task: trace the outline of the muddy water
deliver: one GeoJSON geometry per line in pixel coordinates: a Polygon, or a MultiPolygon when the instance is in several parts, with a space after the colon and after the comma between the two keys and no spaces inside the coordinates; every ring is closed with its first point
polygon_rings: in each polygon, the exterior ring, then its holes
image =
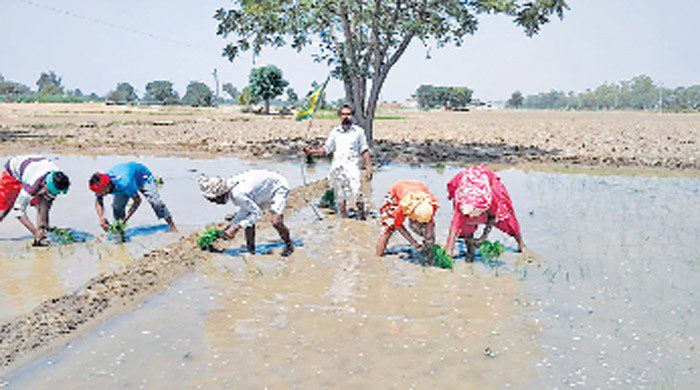
{"type": "MultiPolygon", "coordinates": [[[[177,239],[181,235],[168,233],[166,225],[156,219],[146,201],[130,221],[127,233],[128,243],[121,245],[116,244],[100,231],[94,209],[94,197],[87,187],[87,181],[90,175],[97,170],[106,170],[117,163],[136,160],[142,162],[152,170],[154,174],[164,178],[165,184],[161,190],[163,199],[170,209],[182,233],[201,229],[205,224],[220,220],[227,211],[202,200],[195,179],[201,173],[226,176],[238,173],[251,168],[273,169],[285,175],[293,186],[302,184],[300,164],[272,162],[261,162],[253,163],[231,158],[208,160],[197,160],[181,158],[129,157],[113,156],[91,157],[72,155],[50,155],[72,180],[72,188],[68,195],[60,198],[55,202],[51,215],[51,226],[71,228],[77,235],[86,240],[85,244],[57,245],[47,248],[31,248],[31,237],[21,224],[10,214],[0,225],[0,315],[0,322],[32,309],[43,300],[54,297],[77,288],[96,275],[113,271],[129,264],[147,252],[177,239]]],[[[307,179],[312,180],[324,176],[326,169],[323,164],[307,169],[307,179]]],[[[107,216],[111,217],[111,198],[106,203],[107,216]]],[[[34,218],[34,209],[29,208],[30,218],[34,218]]],[[[5,161],[6,156],[0,156],[0,161],[5,161]]]]}
{"type": "MultiPolygon", "coordinates": [[[[210,263],[143,304],[140,308],[106,323],[99,330],[16,373],[8,382],[16,387],[97,386],[222,387],[226,386],[285,387],[298,386],[449,387],[664,387],[697,388],[699,359],[695,344],[700,333],[697,309],[699,213],[700,180],[694,179],[549,174],[508,170],[499,172],[513,198],[529,250],[524,256],[508,252],[501,267],[459,262],[454,272],[424,268],[395,256],[378,261],[372,255],[378,229],[377,221],[368,224],[331,218],[315,223],[308,209],[290,218],[293,234],[303,244],[291,259],[283,262],[275,255],[237,256],[213,255],[210,263]]],[[[443,241],[451,211],[442,187],[456,169],[437,170],[393,166],[376,174],[372,197],[377,203],[394,180],[409,177],[425,181],[438,195],[442,206],[437,223],[443,241]]],[[[275,242],[274,233],[260,233],[259,242],[275,242]]],[[[511,247],[515,244],[501,234],[493,235],[511,247]]],[[[391,245],[404,245],[398,238],[391,245]]]]}

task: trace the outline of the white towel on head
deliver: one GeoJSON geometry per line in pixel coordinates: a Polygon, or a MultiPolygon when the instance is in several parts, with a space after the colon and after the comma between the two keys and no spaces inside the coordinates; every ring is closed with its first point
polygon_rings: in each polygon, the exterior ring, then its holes
{"type": "Polygon", "coordinates": [[[198,183],[202,194],[205,198],[212,199],[219,197],[230,191],[230,188],[225,179],[218,177],[208,177],[204,175],[200,175],[198,178],[198,183]]]}

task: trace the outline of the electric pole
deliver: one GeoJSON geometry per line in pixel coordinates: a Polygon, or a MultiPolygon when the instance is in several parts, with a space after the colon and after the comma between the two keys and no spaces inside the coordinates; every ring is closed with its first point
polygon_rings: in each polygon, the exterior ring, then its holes
{"type": "Polygon", "coordinates": [[[212,73],[214,79],[215,85],[215,99],[214,106],[218,106],[219,98],[219,86],[218,73],[216,68],[215,67],[212,73]]]}

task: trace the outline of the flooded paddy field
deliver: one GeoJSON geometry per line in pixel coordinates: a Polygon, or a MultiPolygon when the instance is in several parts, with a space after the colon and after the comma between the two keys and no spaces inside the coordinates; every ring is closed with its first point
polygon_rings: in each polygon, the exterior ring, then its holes
{"type": "MultiPolygon", "coordinates": [[[[77,239],[86,242],[62,245],[58,242],[47,248],[31,248],[31,234],[12,215],[8,215],[0,227],[0,323],[31,310],[42,301],[71,291],[81,286],[92,277],[122,268],[154,249],[175,241],[184,235],[201,229],[207,224],[223,220],[224,210],[206,201],[200,195],[196,179],[200,173],[225,176],[237,174],[251,168],[274,169],[285,175],[293,186],[303,185],[301,164],[270,161],[253,163],[233,158],[222,158],[215,160],[172,158],[112,156],[92,157],[73,155],[50,155],[72,180],[70,192],[56,200],[51,213],[51,226],[71,229],[77,239]],[[144,202],[129,222],[126,244],[118,244],[100,229],[94,207],[94,195],[86,186],[91,174],[98,170],[106,171],[117,163],[138,160],[150,168],[155,175],[163,178],[165,183],[161,190],[162,197],[170,209],[180,230],[179,234],[169,233],[166,224],[156,218],[148,203],[144,202]]],[[[307,180],[316,180],[325,175],[326,167],[322,164],[306,169],[307,180]]],[[[106,197],[105,216],[111,221],[111,197],[106,197]]],[[[28,208],[30,217],[34,221],[34,208],[28,208]]],[[[1,155],[0,160],[5,161],[7,157],[1,155]]]]}
{"type": "MultiPolygon", "coordinates": [[[[379,230],[379,221],[338,220],[333,214],[317,222],[308,206],[287,219],[298,247],[288,261],[268,254],[240,255],[241,237],[237,238],[224,253],[210,254],[210,261],[174,283],[169,289],[146,300],[136,310],[117,316],[53,354],[24,367],[5,379],[11,387],[37,388],[81,386],[136,387],[288,387],[297,386],[448,387],[646,387],[697,388],[700,359],[695,345],[700,334],[697,296],[700,226],[700,179],[689,177],[620,176],[612,172],[581,174],[550,173],[509,169],[498,172],[512,196],[528,250],[522,254],[514,253],[515,243],[497,231],[491,235],[508,247],[500,265],[458,261],[454,271],[426,268],[403,256],[374,257],[374,247],[379,230]]],[[[376,172],[371,193],[375,209],[394,180],[410,178],[425,181],[442,203],[437,217],[438,239],[443,244],[452,212],[443,185],[459,170],[389,165],[376,172]]],[[[166,189],[179,190],[156,166],[155,161],[145,163],[167,180],[163,195],[179,223],[195,230],[226,212],[201,203],[188,213],[166,189]]],[[[276,247],[277,234],[265,227],[257,238],[263,249],[276,247]]],[[[207,163],[224,173],[230,169],[218,159],[207,163]]],[[[183,180],[197,196],[193,173],[183,180]]],[[[85,207],[88,221],[96,219],[91,207],[85,207]]],[[[141,211],[138,216],[150,222],[150,211],[141,211]]],[[[389,246],[406,246],[398,236],[389,246]]],[[[96,234],[96,227],[84,226],[85,231],[96,234]]]]}

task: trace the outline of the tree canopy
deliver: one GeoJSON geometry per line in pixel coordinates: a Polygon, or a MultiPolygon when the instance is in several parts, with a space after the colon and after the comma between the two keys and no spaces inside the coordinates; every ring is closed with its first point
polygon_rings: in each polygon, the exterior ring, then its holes
{"type": "Polygon", "coordinates": [[[439,108],[450,108],[452,109],[465,107],[471,100],[473,91],[466,87],[450,87],[427,85],[421,85],[416,91],[414,96],[420,107],[426,109],[439,108]]]}
{"type": "Polygon", "coordinates": [[[461,45],[465,37],[477,31],[478,17],[485,14],[504,14],[524,29],[526,35],[532,36],[556,14],[561,18],[568,7],[565,0],[469,0],[395,0],[391,1],[371,0],[293,0],[289,1],[275,0],[258,1],[237,0],[230,9],[218,9],[213,17],[219,22],[217,33],[225,38],[232,37],[222,53],[232,61],[243,52],[250,51],[257,55],[264,47],[281,47],[288,44],[298,51],[309,46],[314,49],[314,58],[331,66],[333,76],[343,81],[346,99],[355,109],[355,118],[365,129],[370,140],[372,139],[372,124],[380,92],[389,72],[413,41],[420,41],[426,46],[434,44],[440,47],[449,44],[461,45]]]}
{"type": "Polygon", "coordinates": [[[148,101],[159,102],[163,104],[177,104],[179,101],[179,95],[173,88],[172,82],[163,80],[156,80],[148,83],[145,87],[146,93],[143,99],[148,101]]]}
{"type": "Polygon", "coordinates": [[[214,96],[213,92],[207,85],[202,82],[196,81],[191,81],[187,87],[186,92],[182,99],[182,103],[193,106],[212,106],[214,102],[214,96]]]}
{"type": "Polygon", "coordinates": [[[137,101],[138,97],[133,86],[127,82],[122,82],[117,85],[116,89],[112,91],[108,94],[107,99],[116,102],[130,102],[137,101]]]}
{"type": "Polygon", "coordinates": [[[679,111],[700,109],[700,84],[688,87],[664,88],[659,86],[649,77],[645,75],[639,75],[631,79],[613,83],[604,83],[595,88],[576,94],[572,91],[567,93],[557,90],[526,96],[523,102],[523,108],[550,109],[610,110],[617,109],[652,110],[661,108],[665,110],[679,111]]]}
{"type": "Polygon", "coordinates": [[[521,91],[516,91],[514,92],[513,92],[510,98],[506,103],[508,107],[517,108],[521,107],[523,105],[524,97],[521,91]]]}
{"type": "Polygon", "coordinates": [[[228,82],[223,85],[223,91],[227,93],[231,98],[234,101],[236,101],[240,93],[236,87],[232,85],[232,83],[228,82]]]}
{"type": "Polygon", "coordinates": [[[283,93],[289,83],[284,79],[282,71],[274,65],[252,68],[249,78],[249,86],[253,95],[265,102],[265,113],[269,114],[270,101],[283,93]]]}
{"type": "Polygon", "coordinates": [[[63,95],[64,91],[63,87],[61,83],[61,79],[53,70],[48,72],[42,72],[39,78],[36,83],[38,90],[39,94],[56,95],[63,95]]]}

